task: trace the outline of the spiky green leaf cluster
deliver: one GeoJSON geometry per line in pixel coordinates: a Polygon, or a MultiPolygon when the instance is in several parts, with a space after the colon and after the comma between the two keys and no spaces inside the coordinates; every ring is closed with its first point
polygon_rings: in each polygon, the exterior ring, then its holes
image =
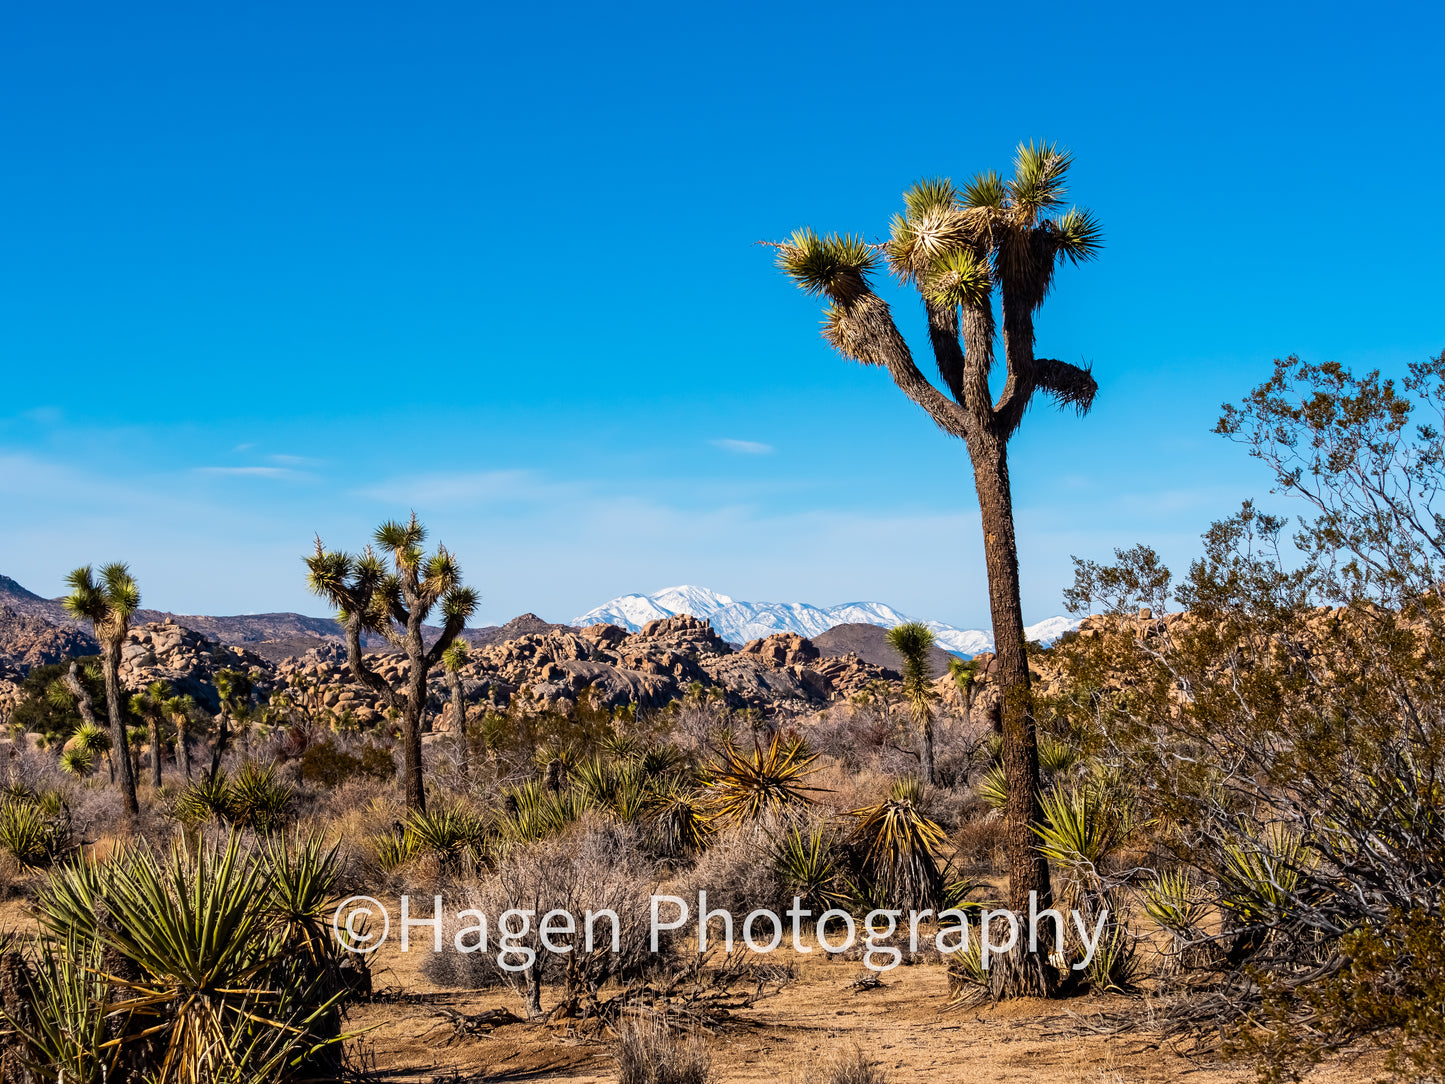
{"type": "Polygon", "coordinates": [[[836,301],[845,301],[857,296],[866,288],[868,277],[878,264],[878,254],[875,248],[860,237],[849,234],[818,235],[811,227],[793,232],[789,241],[778,245],[777,265],[806,292],[813,296],[822,295],[836,301]]]}
{"type": "Polygon", "coordinates": [[[340,1009],[348,993],[335,940],[320,935],[316,924],[339,874],[335,849],[324,851],[318,839],[298,840],[295,854],[250,851],[234,833],[227,843],[189,848],[179,841],[161,858],[145,850],[120,850],[104,861],[87,861],[57,869],[42,892],[37,913],[50,939],[36,943],[34,965],[23,965],[31,996],[20,1013],[5,1012],[27,1060],[58,1059],[39,1079],[58,1083],[75,1079],[131,1079],[143,1063],[146,1077],[161,1084],[208,1084],[221,1080],[284,1084],[333,1076],[342,1069],[340,1009]],[[87,1062],[76,1048],[56,1042],[62,1034],[92,1035],[95,1012],[107,1019],[106,1042],[94,1045],[87,1062]],[[298,921],[309,927],[302,941],[295,935],[298,921]],[[65,1075],[67,1064],[80,1075],[65,1075]]]}

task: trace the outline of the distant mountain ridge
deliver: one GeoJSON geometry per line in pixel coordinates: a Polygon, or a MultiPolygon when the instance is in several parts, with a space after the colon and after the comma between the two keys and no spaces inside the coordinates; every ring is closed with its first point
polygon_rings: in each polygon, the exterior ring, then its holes
{"type": "MultiPolygon", "coordinates": [[[[582,627],[604,623],[617,625],[635,632],[646,622],[686,613],[709,622],[725,640],[740,643],[787,631],[812,639],[839,625],[871,625],[890,629],[913,619],[880,602],[850,602],[826,608],[806,603],[743,602],[701,586],[683,585],[664,589],[650,595],[634,594],[619,596],[573,619],[572,625],[582,627]]],[[[939,648],[967,658],[994,649],[992,633],[982,630],[968,630],[926,619],[922,622],[934,632],[939,648]]],[[[1059,615],[1024,629],[1028,639],[1050,642],[1079,623],[1059,615]]]]}

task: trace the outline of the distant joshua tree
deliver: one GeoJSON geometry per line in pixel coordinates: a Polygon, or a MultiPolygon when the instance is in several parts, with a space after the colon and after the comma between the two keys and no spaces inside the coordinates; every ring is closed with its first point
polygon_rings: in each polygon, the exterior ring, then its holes
{"type": "Polygon", "coordinates": [[[427,697],[427,678],[465,626],[477,604],[477,592],[461,585],[461,571],[455,559],[442,545],[430,556],[421,548],[427,533],[413,513],[407,524],[390,521],[376,529],[373,542],[392,561],[393,570],[389,572],[385,560],[369,546],[359,555],[326,550],[318,535],[314,555],[307,557],[309,589],[335,606],[345,630],[350,670],[357,681],[376,692],[400,717],[403,741],[404,773],[407,807],[416,811],[425,811],[421,750],[421,720],[427,697]],[[395,689],[368,665],[362,652],[361,637],[364,632],[382,635],[393,647],[405,653],[410,664],[403,689],[395,689]],[[427,649],[423,636],[423,623],[439,603],[445,622],[438,639],[427,649]]]}
{"type": "Polygon", "coordinates": [[[151,764],[152,786],[158,789],[162,782],[162,722],[168,711],[167,705],[170,688],[166,682],[158,680],[150,683],[142,693],[133,698],[132,704],[147,724],[149,732],[148,738],[151,750],[151,764]]]}
{"type": "Polygon", "coordinates": [[[459,754],[458,766],[461,777],[465,782],[469,777],[469,742],[467,733],[466,706],[461,671],[468,658],[469,646],[466,640],[458,639],[451,644],[441,656],[450,694],[449,711],[459,754]]]}
{"type": "MultiPolygon", "coordinates": [[[[1082,413],[1090,407],[1098,387],[1087,368],[1035,356],[1034,317],[1049,292],[1061,259],[1075,264],[1094,259],[1102,244],[1100,227],[1090,211],[1062,208],[1072,155],[1054,144],[1020,144],[1011,180],[989,170],[959,189],[948,179],[923,179],[903,194],[904,213],[894,216],[889,241],[874,245],[850,234],[821,236],[806,228],[776,246],[780,268],[808,293],[828,298],[822,335],[845,357],[886,368],[897,386],[947,433],[965,441],[980,506],[1002,704],[1003,760],[1009,790],[1006,819],[1011,908],[1023,911],[1033,891],[1041,902],[1050,898],[1049,870],[1032,829],[1040,822],[1037,747],[1025,646],[1007,448],[1037,390],[1082,413]],[[921,294],[942,391],[921,373],[885,302],[873,289],[869,278],[885,261],[894,274],[921,294]],[[995,286],[999,294],[1006,375],[996,401],[988,380],[996,359],[995,286]]],[[[1018,956],[1016,993],[1051,993],[1057,984],[1041,953],[1018,956]]]]}
{"type": "Polygon", "coordinates": [[[192,774],[188,745],[190,725],[198,710],[198,704],[190,694],[182,694],[171,697],[165,701],[165,711],[171,715],[176,731],[176,759],[183,770],[186,780],[190,782],[192,774]]]}
{"type": "MultiPolygon", "coordinates": [[[[101,648],[101,662],[113,748],[122,752],[128,749],[124,702],[118,674],[122,648],[127,638],[130,620],[140,604],[139,589],[126,564],[116,562],[101,567],[98,582],[93,576],[91,566],[84,566],[73,571],[66,580],[72,591],[64,600],[64,607],[70,614],[90,622],[101,648]]],[[[129,756],[121,755],[118,759],[120,782],[126,813],[133,817],[139,814],[135,772],[129,756]]]]}
{"type": "Polygon", "coordinates": [[[922,780],[931,785],[935,783],[933,716],[929,678],[930,655],[935,643],[935,636],[929,628],[920,622],[908,622],[895,627],[887,632],[887,642],[902,658],[902,686],[918,729],[918,751],[922,780]]]}

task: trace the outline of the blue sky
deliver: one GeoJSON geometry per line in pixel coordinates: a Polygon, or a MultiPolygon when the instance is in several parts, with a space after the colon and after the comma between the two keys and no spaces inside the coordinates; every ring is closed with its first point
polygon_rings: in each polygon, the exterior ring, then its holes
{"type": "MultiPolygon", "coordinates": [[[[1012,448],[1027,620],[1059,613],[1071,554],[1105,558],[1113,547],[1148,540],[1182,568],[1208,523],[1269,486],[1240,450],[1208,434],[1222,401],[1238,398],[1286,353],[1395,370],[1442,349],[1440,9],[1422,4],[917,6],[866,5],[90,4],[55,3],[12,10],[0,51],[0,357],[0,571],[50,595],[74,565],[124,558],[134,566],[148,605],[185,612],[324,611],[305,591],[299,557],[318,530],[328,543],[355,549],[379,520],[416,508],[484,595],[479,624],[531,610],[562,621],[616,594],[691,581],[750,600],[885,601],[909,613],[978,628],[988,621],[975,501],[966,457],[876,371],[839,360],[817,336],[818,306],[782,280],[757,242],[805,225],[883,235],[902,189],[917,177],[1005,167],[1019,139],[1059,139],[1077,153],[1072,196],[1102,217],[1108,244],[1099,263],[1063,273],[1038,325],[1041,354],[1094,363],[1100,398],[1085,420],[1037,404],[1012,448]]],[[[895,294],[895,313],[916,347],[923,340],[917,302],[895,294]]]]}

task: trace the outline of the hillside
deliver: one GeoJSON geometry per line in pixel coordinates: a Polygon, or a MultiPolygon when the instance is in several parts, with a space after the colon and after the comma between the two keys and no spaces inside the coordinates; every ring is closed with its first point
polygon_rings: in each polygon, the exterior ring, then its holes
{"type": "MultiPolygon", "coordinates": [[[[866,662],[900,672],[902,665],[901,657],[887,642],[888,629],[872,624],[850,623],[836,626],[812,638],[812,642],[824,657],[838,657],[853,653],[866,662]]],[[[931,653],[931,676],[936,678],[947,672],[949,662],[956,656],[936,646],[931,653]]]]}

